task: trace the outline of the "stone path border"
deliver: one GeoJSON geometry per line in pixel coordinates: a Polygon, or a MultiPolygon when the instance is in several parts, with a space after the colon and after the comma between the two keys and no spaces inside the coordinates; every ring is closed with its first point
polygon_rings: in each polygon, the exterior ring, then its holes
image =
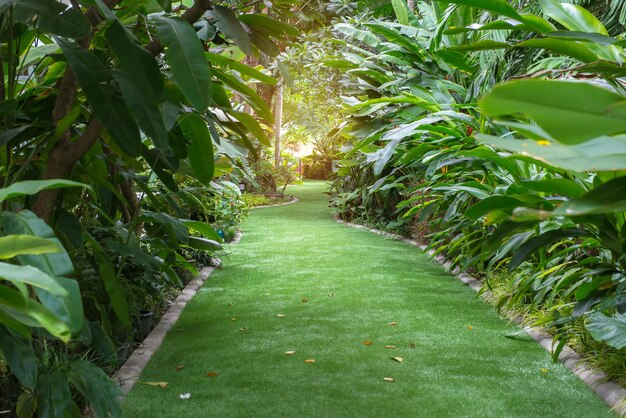
{"type": "MultiPolygon", "coordinates": [[[[161,345],[166,335],[177,321],[186,305],[198,291],[215,269],[215,267],[206,267],[201,270],[199,275],[190,282],[186,286],[155,327],[131,355],[127,360],[114,374],[112,378],[119,386],[122,392],[122,398],[127,395],[138,380],[141,374],[152,356],[158,349],[161,345]]],[[[239,231],[233,240],[229,244],[235,244],[239,242],[243,234],[239,231]]]]}
{"type": "MultiPolygon", "coordinates": [[[[576,375],[592,390],[616,413],[621,417],[626,417],[626,389],[614,381],[609,381],[605,373],[593,370],[593,367],[569,346],[565,346],[559,356],[559,361],[576,375]]],[[[418,247],[438,262],[449,272],[477,292],[482,288],[482,283],[474,277],[457,269],[451,270],[452,263],[440,254],[435,254],[435,250],[428,250],[426,245],[400,235],[387,232],[348,222],[335,217],[337,222],[354,228],[364,230],[418,247]]],[[[553,337],[542,328],[523,326],[524,331],[548,352],[553,353],[553,337]]],[[[522,325],[522,319],[518,316],[507,312],[508,319],[515,323],[522,325]]],[[[483,295],[487,296],[491,293],[486,291],[483,295]]]]}
{"type": "Polygon", "coordinates": [[[291,201],[283,203],[273,205],[269,205],[255,206],[249,209],[251,209],[251,210],[255,209],[264,208],[276,207],[294,204],[298,202],[299,200],[298,198],[294,197],[291,201]]]}

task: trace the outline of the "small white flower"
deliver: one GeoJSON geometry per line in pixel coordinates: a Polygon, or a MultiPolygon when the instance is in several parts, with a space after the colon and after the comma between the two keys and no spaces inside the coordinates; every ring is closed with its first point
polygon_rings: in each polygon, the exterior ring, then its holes
{"type": "Polygon", "coordinates": [[[191,396],[191,394],[189,393],[183,393],[185,394],[180,394],[179,397],[180,399],[185,400],[190,398],[191,396]]]}

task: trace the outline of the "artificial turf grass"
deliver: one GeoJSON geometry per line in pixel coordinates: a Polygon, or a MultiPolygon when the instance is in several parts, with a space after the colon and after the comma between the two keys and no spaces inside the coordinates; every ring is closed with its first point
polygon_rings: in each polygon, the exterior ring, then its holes
{"type": "Polygon", "coordinates": [[[549,354],[533,342],[505,338],[518,328],[509,325],[471,291],[412,246],[341,225],[332,220],[323,192],[325,183],[313,182],[290,189],[301,201],[295,205],[253,210],[242,241],[231,249],[223,270],[214,273],[188,306],[143,373],[140,382],[165,381],[170,385],[165,389],[138,383],[123,404],[127,417],[309,417],[401,416],[406,417],[480,416],[507,417],[569,416],[588,417],[612,416],[606,406],[571,372],[550,360],[549,354]],[[189,400],[178,399],[183,392],[192,394],[189,400]],[[391,359],[396,356],[404,358],[404,365],[391,359]],[[304,364],[306,359],[314,359],[316,363],[304,364]],[[392,376],[394,383],[382,380],[392,376]],[[284,353],[293,350],[297,352],[290,356],[284,353]]]}

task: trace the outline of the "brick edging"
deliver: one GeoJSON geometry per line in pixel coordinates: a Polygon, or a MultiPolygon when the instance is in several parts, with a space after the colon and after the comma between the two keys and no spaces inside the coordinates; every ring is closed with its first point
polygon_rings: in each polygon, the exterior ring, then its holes
{"type": "MultiPolygon", "coordinates": [[[[626,417],[626,389],[614,381],[610,381],[605,373],[594,370],[590,363],[585,360],[567,344],[560,353],[558,360],[578,377],[619,416],[626,417]]],[[[457,269],[450,270],[452,263],[440,254],[435,255],[435,250],[428,250],[426,245],[400,235],[387,232],[342,220],[336,216],[335,220],[339,223],[358,229],[370,232],[418,247],[438,262],[450,273],[477,292],[483,287],[481,281],[474,277],[457,269]]],[[[553,337],[542,328],[523,326],[521,317],[508,311],[506,315],[509,320],[522,326],[523,330],[541,346],[551,354],[553,353],[553,337]]],[[[489,296],[492,292],[484,291],[484,296],[489,296]]]]}
{"type": "Polygon", "coordinates": [[[250,208],[251,210],[255,209],[264,208],[268,208],[275,207],[284,206],[297,203],[300,200],[296,197],[293,198],[293,199],[287,202],[273,205],[254,206],[250,208]]]}
{"type": "MultiPolygon", "coordinates": [[[[133,352],[124,364],[116,371],[112,377],[113,381],[118,384],[122,392],[122,398],[128,394],[138,380],[141,374],[152,356],[158,349],[161,345],[166,335],[177,321],[186,305],[198,291],[215,269],[215,267],[206,267],[201,270],[199,275],[189,282],[151,332],[133,352]]],[[[228,244],[235,244],[239,242],[243,234],[238,231],[234,239],[228,244]]]]}

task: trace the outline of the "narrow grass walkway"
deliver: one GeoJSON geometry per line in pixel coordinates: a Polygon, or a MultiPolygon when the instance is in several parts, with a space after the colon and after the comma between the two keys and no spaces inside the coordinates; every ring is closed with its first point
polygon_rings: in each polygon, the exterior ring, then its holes
{"type": "Polygon", "coordinates": [[[188,306],[142,375],[140,382],[168,382],[167,389],[138,383],[123,404],[127,417],[563,417],[612,417],[606,406],[571,372],[550,360],[549,355],[534,342],[505,338],[517,329],[499,318],[493,309],[478,300],[473,292],[412,246],[338,224],[330,217],[324,183],[312,182],[289,190],[300,198],[299,204],[253,210],[242,241],[231,248],[223,269],[212,276],[188,306]],[[192,395],[186,401],[178,397],[186,392],[192,395]]]}

